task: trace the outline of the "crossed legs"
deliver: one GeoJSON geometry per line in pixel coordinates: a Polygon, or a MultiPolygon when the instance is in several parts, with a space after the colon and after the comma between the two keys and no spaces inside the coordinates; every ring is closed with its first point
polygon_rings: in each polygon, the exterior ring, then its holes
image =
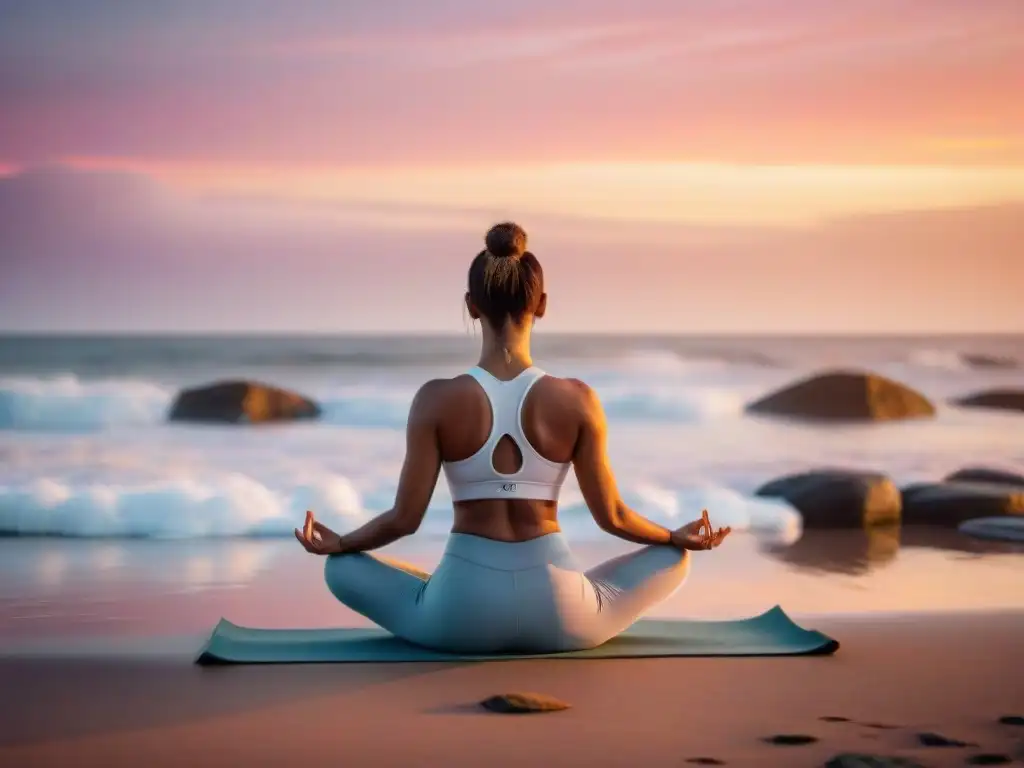
{"type": "MultiPolygon", "coordinates": [[[[593,587],[593,599],[585,599],[589,607],[579,614],[561,619],[576,624],[571,633],[579,647],[595,647],[621,633],[651,608],[666,599],[682,585],[689,571],[690,559],[688,553],[664,546],[648,546],[612,559],[585,572],[585,582],[593,587]]],[[[422,601],[431,575],[400,561],[367,553],[328,556],[325,568],[325,578],[329,589],[340,602],[397,636],[415,641],[429,621],[422,601]]],[[[509,605],[508,611],[517,611],[515,603],[509,605]]]]}

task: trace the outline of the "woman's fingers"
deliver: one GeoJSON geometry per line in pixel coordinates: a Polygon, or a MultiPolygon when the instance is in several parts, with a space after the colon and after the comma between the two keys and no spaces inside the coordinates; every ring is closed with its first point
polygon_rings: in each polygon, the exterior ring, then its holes
{"type": "Polygon", "coordinates": [[[310,543],[305,539],[303,535],[298,529],[294,529],[294,534],[296,538],[303,547],[308,552],[313,552],[310,543]]]}
{"type": "Polygon", "coordinates": [[[315,520],[312,527],[313,531],[323,537],[324,536],[334,535],[334,531],[325,525],[315,520]]]}

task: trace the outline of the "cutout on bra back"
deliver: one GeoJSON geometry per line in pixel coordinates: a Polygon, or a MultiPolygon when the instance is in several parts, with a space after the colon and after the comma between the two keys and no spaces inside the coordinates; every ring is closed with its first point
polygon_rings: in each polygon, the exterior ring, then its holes
{"type": "Polygon", "coordinates": [[[524,462],[522,449],[511,435],[504,433],[496,443],[490,457],[491,468],[499,474],[509,475],[518,472],[522,467],[524,462]],[[500,458],[504,460],[500,462],[503,466],[499,467],[499,450],[503,454],[500,458]]]}

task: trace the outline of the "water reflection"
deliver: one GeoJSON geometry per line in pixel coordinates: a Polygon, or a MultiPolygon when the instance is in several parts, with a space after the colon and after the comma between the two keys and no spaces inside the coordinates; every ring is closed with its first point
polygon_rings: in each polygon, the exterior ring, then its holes
{"type": "Polygon", "coordinates": [[[1024,553],[1024,544],[976,539],[949,528],[926,526],[894,526],[857,530],[805,530],[799,540],[789,546],[764,542],[761,551],[799,570],[848,575],[861,575],[873,570],[885,567],[895,561],[901,548],[922,548],[980,556],[988,554],[1024,553]]]}
{"type": "Polygon", "coordinates": [[[201,590],[208,587],[248,584],[271,567],[286,543],[278,541],[244,540],[177,542],[142,541],[74,541],[39,538],[35,539],[0,539],[0,593],[13,597],[37,591],[63,590],[102,584],[146,583],[186,590],[201,590]]]}

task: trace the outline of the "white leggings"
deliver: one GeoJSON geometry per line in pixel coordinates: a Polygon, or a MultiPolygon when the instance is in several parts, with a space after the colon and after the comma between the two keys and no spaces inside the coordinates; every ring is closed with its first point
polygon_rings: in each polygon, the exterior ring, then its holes
{"type": "Polygon", "coordinates": [[[441,561],[432,576],[392,559],[366,553],[329,556],[324,571],[328,587],[339,601],[397,636],[421,646],[457,653],[547,653],[597,647],[626,629],[646,611],[667,598],[683,584],[689,569],[688,553],[666,546],[647,546],[582,572],[578,567],[562,534],[550,534],[525,542],[501,542],[470,535],[452,533],[441,561]]]}

